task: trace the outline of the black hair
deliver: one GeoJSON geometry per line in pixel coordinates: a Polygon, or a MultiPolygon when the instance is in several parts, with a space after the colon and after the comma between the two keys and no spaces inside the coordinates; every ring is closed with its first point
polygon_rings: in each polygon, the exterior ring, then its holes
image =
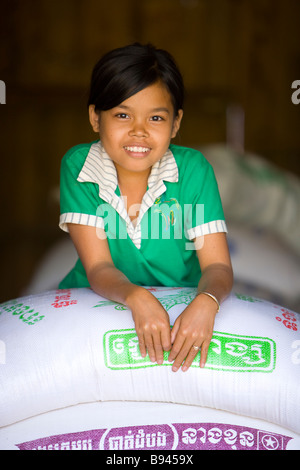
{"type": "Polygon", "coordinates": [[[179,110],[183,109],[184,95],[184,86],[182,76],[172,56],[165,50],[155,48],[152,44],[142,45],[138,43],[112,50],[103,56],[95,65],[92,74],[88,101],[88,105],[95,104],[95,112],[102,111],[111,109],[145,88],[157,82],[161,81],[169,92],[171,97],[175,115],[177,115],[179,110]]]}

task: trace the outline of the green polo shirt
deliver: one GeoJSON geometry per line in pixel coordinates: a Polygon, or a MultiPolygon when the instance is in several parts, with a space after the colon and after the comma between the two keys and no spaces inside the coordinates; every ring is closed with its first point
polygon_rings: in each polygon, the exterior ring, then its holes
{"type": "MultiPolygon", "coordinates": [[[[88,225],[104,229],[114,264],[121,271],[135,284],[149,286],[197,286],[201,276],[201,272],[195,246],[192,240],[198,237],[201,244],[201,238],[207,234],[227,231],[217,184],[212,167],[200,152],[192,149],[171,145],[163,158],[152,167],[148,182],[148,189],[139,208],[139,215],[135,225],[131,222],[119,190],[115,166],[99,141],[80,145],[69,150],[62,160],[60,193],[61,203],[60,227],[68,232],[67,223],[88,225]]],[[[76,265],[60,284],[59,288],[90,287],[82,262],[78,259],[76,265]]]]}

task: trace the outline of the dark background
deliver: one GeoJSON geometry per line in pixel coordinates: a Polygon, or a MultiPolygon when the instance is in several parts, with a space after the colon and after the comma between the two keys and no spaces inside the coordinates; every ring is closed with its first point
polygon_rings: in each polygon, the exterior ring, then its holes
{"type": "Polygon", "coordinates": [[[40,259],[52,244],[65,235],[58,228],[59,209],[58,196],[60,160],[71,146],[96,138],[89,126],[86,107],[86,99],[91,69],[100,56],[109,50],[135,41],[152,43],[168,50],[174,55],[183,73],[187,91],[184,121],[177,142],[183,145],[200,145],[226,141],[226,111],[230,105],[239,105],[245,113],[245,149],[262,156],[282,169],[300,176],[300,105],[294,105],[291,100],[293,80],[300,80],[300,0],[56,0],[0,0],[0,79],[6,83],[6,105],[0,105],[1,203],[0,257],[1,261],[0,302],[18,296],[27,285],[40,259]]]}

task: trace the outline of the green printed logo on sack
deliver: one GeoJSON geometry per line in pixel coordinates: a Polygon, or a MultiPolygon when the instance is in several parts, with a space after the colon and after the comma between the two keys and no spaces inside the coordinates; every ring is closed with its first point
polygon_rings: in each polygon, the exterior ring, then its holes
{"type": "MultiPolygon", "coordinates": [[[[163,297],[158,297],[158,299],[167,312],[169,310],[174,306],[183,304],[188,305],[195,297],[197,289],[193,288],[187,288],[182,290],[182,292],[170,294],[163,297]]],[[[113,307],[117,310],[128,310],[128,308],[122,304],[119,304],[113,301],[106,300],[100,301],[93,307],[115,306],[113,307]]]]}
{"type": "MultiPolygon", "coordinates": [[[[209,349],[205,368],[217,370],[239,372],[271,372],[275,369],[276,355],[276,346],[274,341],[268,338],[263,337],[243,336],[217,332],[214,332],[209,349]]],[[[148,355],[144,358],[140,355],[138,338],[134,329],[122,330],[108,331],[104,336],[104,347],[105,363],[107,367],[114,370],[151,367],[160,366],[151,362],[148,355]]],[[[168,352],[164,352],[164,360],[161,366],[169,366],[173,365],[168,361],[168,352]]],[[[199,361],[200,353],[198,353],[193,362],[191,367],[199,367],[199,361]]]]}
{"type": "Polygon", "coordinates": [[[10,313],[14,316],[18,316],[20,320],[28,325],[35,325],[37,322],[42,320],[45,317],[38,312],[37,312],[30,306],[18,301],[18,299],[13,299],[15,300],[10,301],[0,304],[0,316],[4,312],[10,313]]]}

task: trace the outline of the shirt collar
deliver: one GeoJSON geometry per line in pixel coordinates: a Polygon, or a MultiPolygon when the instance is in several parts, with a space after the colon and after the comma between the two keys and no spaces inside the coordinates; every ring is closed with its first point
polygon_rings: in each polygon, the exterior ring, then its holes
{"type": "MultiPolygon", "coordinates": [[[[118,182],[116,169],[114,164],[102,145],[100,140],[96,143],[92,144],[84,164],[77,179],[80,182],[89,182],[96,183],[99,187],[99,196],[107,202],[110,203],[114,197],[118,182]]],[[[163,187],[164,187],[163,181],[174,182],[178,182],[178,168],[173,154],[169,148],[161,159],[153,165],[148,180],[149,191],[155,196],[160,195],[163,187]]]]}

